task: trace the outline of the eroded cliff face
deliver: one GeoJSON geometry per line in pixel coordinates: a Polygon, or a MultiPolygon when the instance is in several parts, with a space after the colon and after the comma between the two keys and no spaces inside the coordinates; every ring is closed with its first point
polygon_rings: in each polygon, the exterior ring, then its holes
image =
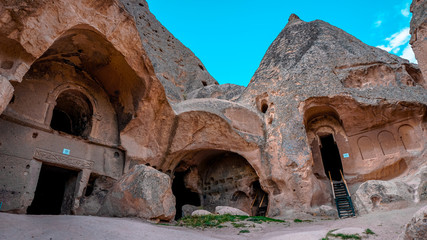
{"type": "MultiPolygon", "coordinates": [[[[41,185],[45,176],[55,177],[62,172],[66,172],[66,182],[63,213],[119,215],[170,220],[180,207],[189,203],[213,208],[217,205],[232,205],[252,214],[284,215],[293,211],[307,211],[312,207],[330,203],[329,176],[339,179],[341,170],[352,187],[369,180],[385,180],[424,175],[416,172],[426,161],[427,105],[426,82],[419,67],[405,60],[364,44],[352,36],[322,21],[304,22],[294,15],[270,47],[247,88],[230,85],[219,86],[196,57],[167,31],[150,12],[145,1],[109,0],[41,1],[9,1],[0,3],[0,111],[0,187],[0,193],[7,201],[3,203],[2,210],[24,213],[37,196],[38,181],[41,185]],[[140,200],[137,193],[125,198],[112,196],[134,184],[139,189],[156,180],[142,182],[138,180],[148,168],[154,179],[162,179],[161,201],[154,197],[140,200]],[[340,157],[338,167],[324,159],[324,146],[332,146],[340,157]],[[140,201],[158,210],[137,215],[133,203],[140,201]],[[124,175],[131,169],[139,169],[137,174],[124,175]]],[[[415,16],[413,32],[422,33],[421,1],[415,1],[412,8],[415,16]]],[[[420,199],[424,199],[426,182],[418,179],[411,182],[420,199]]],[[[423,49],[416,39],[413,43],[416,52],[426,53],[423,49]]],[[[362,199],[372,198],[361,193],[362,199]]]]}
{"type": "Polygon", "coordinates": [[[148,3],[144,0],[120,0],[124,5],[128,12],[133,16],[145,50],[151,61],[155,70],[157,78],[161,81],[165,89],[166,95],[171,102],[179,102],[185,99],[185,95],[192,91],[209,85],[218,84],[216,80],[209,74],[201,61],[186,47],[169,32],[155,17],[149,10],[148,3]]]}
{"type": "Polygon", "coordinates": [[[412,47],[421,70],[423,74],[424,78],[427,78],[427,45],[427,1],[423,0],[414,0],[411,5],[410,9],[412,13],[412,17],[410,25],[411,40],[410,43],[412,47]]]}
{"type": "Polygon", "coordinates": [[[426,84],[417,65],[411,64],[407,61],[380,49],[369,46],[341,30],[322,21],[305,22],[293,15],[286,26],[268,49],[259,67],[238,102],[248,105],[262,113],[266,129],[266,143],[263,149],[262,159],[270,164],[267,180],[275,190],[270,198],[270,215],[283,214],[286,208],[305,209],[315,205],[328,203],[330,193],[328,172],[335,169],[322,163],[321,146],[325,144],[326,139],[329,135],[338,147],[339,155],[341,155],[343,172],[347,179],[357,182],[373,179],[393,178],[406,172],[408,166],[413,169],[425,162],[426,137],[425,122],[427,96],[425,88],[426,84]]]}
{"type": "MultiPolygon", "coordinates": [[[[222,100],[196,101],[179,104],[187,93],[205,86],[217,84],[194,54],[171,35],[151,14],[145,1],[106,1],[9,1],[0,3],[0,114],[0,132],[1,195],[5,200],[1,210],[24,213],[29,209],[35,212],[45,210],[37,203],[48,201],[38,197],[40,191],[47,191],[46,182],[67,182],[65,189],[60,186],[55,191],[65,191],[68,195],[55,200],[67,207],[48,213],[104,214],[97,211],[103,207],[106,195],[115,181],[123,180],[122,176],[134,166],[149,165],[167,174],[161,176],[165,178],[173,177],[178,165],[197,153],[205,156],[188,167],[198,166],[201,162],[210,160],[211,152],[220,153],[240,154],[245,166],[253,173],[261,168],[259,146],[263,137],[262,123],[258,115],[241,105],[222,100]],[[67,178],[55,179],[64,171],[67,178]],[[99,185],[106,177],[108,184],[99,185]]],[[[170,195],[165,201],[167,217],[144,214],[144,218],[172,219],[175,213],[170,195]]],[[[119,201],[120,205],[110,215],[129,215],[133,208],[124,201],[119,201]]],[[[162,205],[150,198],[143,204],[162,205]]],[[[251,181],[257,181],[259,177],[252,177],[251,181]]],[[[170,190],[171,185],[161,186],[170,190]]],[[[246,189],[246,195],[254,193],[246,189]]],[[[231,96],[237,95],[232,90],[231,96]]],[[[246,196],[246,204],[250,196],[246,196]]],[[[257,190],[261,191],[258,183],[257,190]]]]}

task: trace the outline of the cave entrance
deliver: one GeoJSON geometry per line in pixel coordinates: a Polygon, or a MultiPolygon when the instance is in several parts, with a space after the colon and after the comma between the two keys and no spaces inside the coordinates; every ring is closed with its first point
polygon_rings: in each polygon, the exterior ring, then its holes
{"type": "Polygon", "coordinates": [[[92,105],[89,99],[82,93],[76,90],[66,90],[60,94],[56,100],[56,104],[52,114],[52,118],[50,126],[52,129],[70,134],[75,136],[79,136],[87,139],[90,134],[92,125],[92,121],[93,109],[92,105]]]}
{"type": "Polygon", "coordinates": [[[70,214],[74,203],[74,194],[78,172],[70,170],[43,164],[40,173],[34,197],[32,203],[27,210],[27,214],[46,215],[70,214]]]}
{"type": "Polygon", "coordinates": [[[182,213],[182,207],[187,204],[196,206],[200,206],[201,205],[200,201],[200,197],[198,193],[193,192],[185,186],[184,178],[187,173],[186,171],[184,172],[175,172],[172,188],[173,193],[176,199],[176,212],[175,219],[177,220],[181,218],[183,214],[182,213]]]}
{"type": "Polygon", "coordinates": [[[321,144],[320,148],[321,152],[322,160],[326,176],[329,178],[329,172],[333,181],[339,181],[343,178],[341,176],[342,168],[342,164],[338,147],[336,143],[332,134],[329,134],[325,136],[319,136],[321,144]]]}
{"type": "Polygon", "coordinates": [[[252,187],[253,200],[251,206],[251,210],[252,216],[266,216],[268,205],[268,194],[262,190],[261,186],[258,180],[252,184],[251,189],[252,187]]]}

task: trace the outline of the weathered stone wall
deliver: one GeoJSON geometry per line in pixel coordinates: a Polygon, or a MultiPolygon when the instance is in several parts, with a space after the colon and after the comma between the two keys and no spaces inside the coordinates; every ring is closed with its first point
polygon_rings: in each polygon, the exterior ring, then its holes
{"type": "MultiPolygon", "coordinates": [[[[91,174],[117,178],[136,164],[146,163],[166,171],[172,171],[182,158],[175,158],[176,153],[186,149],[183,144],[188,143],[186,128],[198,126],[194,121],[176,115],[169,102],[181,101],[186,93],[204,86],[216,83],[196,57],[170,34],[150,13],[145,2],[127,1],[122,3],[112,0],[99,2],[83,1],[11,1],[0,4],[2,46],[0,50],[1,75],[0,113],[12,102],[2,116],[1,127],[8,131],[2,131],[0,150],[3,165],[17,168],[8,175],[25,175],[21,178],[2,179],[4,194],[17,194],[9,199],[16,205],[4,204],[2,210],[15,210],[23,213],[31,202],[42,163],[80,170],[76,183],[74,210],[78,207],[91,174]],[[69,88],[82,92],[89,100],[94,109],[90,132],[81,138],[53,132],[49,124],[58,96],[69,88]],[[64,156],[61,152],[65,145],[71,150],[69,156],[64,156]],[[19,153],[15,146],[26,144],[25,150],[19,153]],[[6,157],[7,153],[16,158],[13,162],[6,157]],[[12,135],[16,136],[13,141],[8,140],[12,135]],[[126,159],[124,168],[122,159],[126,159]],[[14,186],[12,182],[20,183],[14,186]]],[[[263,130],[256,114],[240,106],[227,112],[217,111],[206,112],[196,108],[201,119],[217,119],[219,124],[209,123],[213,128],[205,133],[214,133],[218,129],[220,138],[212,136],[210,143],[206,142],[204,148],[221,149],[244,152],[260,169],[258,143],[262,137],[263,130]],[[250,116],[251,124],[245,122],[241,114],[250,116]],[[224,143],[222,147],[215,146],[218,139],[224,143]],[[233,146],[233,141],[238,142],[239,146],[233,146]]],[[[215,110],[215,105],[206,104],[215,110]]],[[[101,198],[95,207],[101,204],[101,198]]],[[[90,208],[82,212],[91,212],[90,208]]],[[[193,143],[200,140],[192,139],[193,143]]]]}
{"type": "Polygon", "coordinates": [[[196,89],[209,85],[218,84],[216,80],[207,72],[206,68],[200,60],[186,47],[169,32],[155,17],[149,10],[149,7],[145,0],[120,0],[123,4],[128,12],[133,16],[145,50],[152,63],[157,77],[162,83],[169,101],[174,102],[185,100],[187,94],[196,89]]]}
{"type": "Polygon", "coordinates": [[[343,167],[345,175],[360,175],[372,173],[370,177],[392,177],[404,172],[406,163],[415,162],[412,168],[424,163],[425,141],[421,143],[416,153],[404,151],[402,140],[399,146],[400,155],[382,157],[379,153],[375,160],[363,160],[358,145],[358,140],[367,134],[376,141],[374,153],[382,151],[376,135],[383,130],[390,130],[398,143],[399,127],[409,123],[411,128],[418,130],[415,136],[411,135],[408,139],[426,139],[419,120],[424,116],[427,97],[417,66],[384,51],[366,45],[352,36],[322,21],[305,22],[292,15],[290,21],[271,45],[247,88],[237,102],[248,105],[262,113],[266,128],[266,142],[262,158],[264,162],[268,162],[270,170],[266,180],[276,185],[278,190],[270,198],[270,215],[283,214],[287,206],[296,209],[309,208],[319,197],[324,195],[326,185],[316,178],[313,171],[320,172],[315,162],[316,152],[312,152],[310,145],[310,133],[307,140],[307,133],[304,116],[311,106],[330,107],[337,112],[344,131],[343,140],[347,146],[339,146],[341,154],[349,151],[350,159],[343,159],[343,167]],[[403,156],[407,156],[404,163],[398,163],[403,156]],[[383,164],[391,168],[381,170],[383,164]]]}
{"type": "Polygon", "coordinates": [[[426,16],[427,8],[427,1],[423,0],[414,0],[411,5],[410,9],[412,13],[412,17],[410,25],[410,29],[411,37],[410,43],[414,52],[420,68],[422,72],[424,79],[424,86],[427,86],[427,50],[426,52],[427,46],[427,14],[426,16]]]}

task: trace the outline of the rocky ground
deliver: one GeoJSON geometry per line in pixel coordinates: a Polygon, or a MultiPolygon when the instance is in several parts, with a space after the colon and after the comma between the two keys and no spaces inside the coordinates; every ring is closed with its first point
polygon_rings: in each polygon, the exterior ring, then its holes
{"type": "Polygon", "coordinates": [[[286,219],[287,223],[271,223],[255,224],[255,227],[241,228],[232,227],[209,229],[198,229],[149,223],[138,219],[114,218],[86,216],[73,216],[67,215],[51,216],[19,215],[4,213],[0,213],[0,239],[119,239],[125,239],[129,240],[136,239],[220,239],[262,239],[277,240],[292,239],[317,240],[322,239],[332,229],[350,234],[358,233],[365,239],[396,239],[410,220],[415,212],[423,206],[425,203],[407,208],[385,212],[377,212],[354,218],[340,220],[334,219],[299,217],[303,220],[312,220],[312,222],[295,223],[293,219],[286,219]],[[372,235],[360,234],[367,229],[367,227],[377,234],[372,235]],[[243,230],[250,230],[246,233],[239,233],[243,230]]]}

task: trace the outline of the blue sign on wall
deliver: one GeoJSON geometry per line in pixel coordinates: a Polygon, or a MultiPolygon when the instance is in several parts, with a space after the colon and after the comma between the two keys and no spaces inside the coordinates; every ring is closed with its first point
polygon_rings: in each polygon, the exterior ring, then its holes
{"type": "Polygon", "coordinates": [[[345,158],[349,158],[349,153],[344,153],[343,156],[345,158]]]}
{"type": "Polygon", "coordinates": [[[69,155],[70,154],[70,150],[65,148],[64,148],[62,153],[65,155],[69,155]]]}

